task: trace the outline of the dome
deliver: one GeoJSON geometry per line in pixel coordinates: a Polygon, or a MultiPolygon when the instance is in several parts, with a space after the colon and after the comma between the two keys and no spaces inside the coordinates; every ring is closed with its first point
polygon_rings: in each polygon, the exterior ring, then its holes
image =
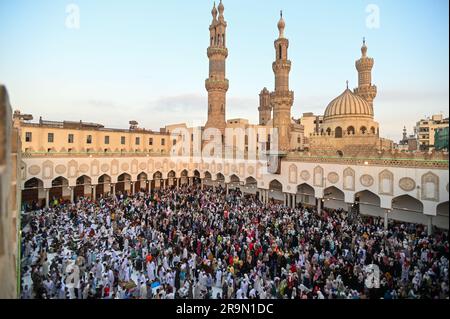
{"type": "Polygon", "coordinates": [[[347,88],[342,94],[331,102],[326,109],[324,116],[324,120],[329,119],[333,117],[369,117],[373,118],[374,114],[373,109],[364,99],[355,94],[347,88]]]}

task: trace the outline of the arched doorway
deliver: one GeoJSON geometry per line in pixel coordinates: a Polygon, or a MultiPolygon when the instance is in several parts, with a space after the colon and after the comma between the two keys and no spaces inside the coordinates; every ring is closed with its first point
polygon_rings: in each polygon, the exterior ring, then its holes
{"type": "Polygon", "coordinates": [[[187,170],[183,170],[180,175],[181,175],[181,180],[180,178],[181,185],[188,185],[189,183],[188,176],[188,172],[187,170]]]}
{"type": "Polygon", "coordinates": [[[177,186],[176,174],[175,171],[172,170],[167,174],[168,182],[169,187],[177,186]]]}
{"type": "Polygon", "coordinates": [[[342,209],[346,211],[348,210],[348,206],[345,202],[345,196],[344,192],[337,188],[333,186],[325,189],[324,192],[323,203],[324,203],[323,207],[331,209],[342,209]]]}
{"type": "Polygon", "coordinates": [[[219,173],[216,176],[216,183],[219,187],[219,185],[223,187],[225,187],[225,178],[223,174],[219,173]]]}
{"type": "Polygon", "coordinates": [[[22,191],[22,203],[26,204],[33,209],[37,209],[36,205],[41,207],[45,202],[45,193],[43,181],[37,178],[33,178],[26,181],[24,185],[24,189],[22,191]]]}
{"type": "Polygon", "coordinates": [[[50,203],[54,203],[55,204],[60,201],[70,199],[70,192],[68,180],[65,178],[60,176],[52,180],[52,186],[50,190],[49,191],[49,197],[50,203]]]}
{"type": "Polygon", "coordinates": [[[297,199],[304,205],[310,206],[314,206],[316,205],[315,192],[314,188],[308,184],[307,183],[303,183],[303,184],[297,186],[297,199]]]}
{"type": "Polygon", "coordinates": [[[148,175],[144,172],[142,172],[137,176],[137,180],[135,184],[135,191],[140,191],[147,192],[149,187],[148,175]]]}
{"type": "Polygon", "coordinates": [[[380,208],[381,200],[379,196],[372,192],[367,190],[363,190],[355,194],[354,199],[354,206],[355,212],[365,215],[375,216],[382,217],[384,212],[383,209],[380,208]]]}
{"type": "Polygon", "coordinates": [[[275,202],[280,203],[284,203],[284,197],[282,189],[282,184],[277,180],[272,180],[269,184],[269,195],[268,197],[275,202]]]}
{"type": "Polygon", "coordinates": [[[111,192],[111,177],[108,175],[104,174],[98,178],[98,183],[96,186],[96,196],[97,198],[102,197],[106,197],[104,196],[111,192]]]}
{"type": "Polygon", "coordinates": [[[76,185],[74,189],[74,195],[75,199],[77,199],[81,197],[91,197],[92,191],[92,185],[91,178],[85,175],[78,177],[76,181],[76,185]]]}
{"type": "Polygon", "coordinates": [[[240,189],[241,185],[240,184],[240,178],[236,175],[234,174],[230,176],[230,179],[229,188],[236,189],[240,189]]]}
{"type": "Polygon", "coordinates": [[[119,175],[118,180],[116,184],[116,193],[129,194],[131,193],[131,177],[129,174],[125,173],[119,175]]]}
{"type": "Polygon", "coordinates": [[[199,171],[198,170],[194,170],[194,185],[198,185],[201,184],[201,175],[199,171]]]}
{"type": "Polygon", "coordinates": [[[424,207],[421,201],[409,195],[402,195],[392,199],[392,210],[389,214],[389,218],[395,220],[409,223],[413,223],[425,225],[429,224],[427,216],[423,214],[424,207]]]}
{"type": "Polygon", "coordinates": [[[162,178],[162,173],[158,171],[153,174],[153,179],[151,183],[152,185],[152,189],[161,189],[163,185],[162,178]]]}
{"type": "Polygon", "coordinates": [[[256,195],[259,194],[257,184],[257,180],[253,177],[250,176],[245,179],[245,186],[243,189],[244,193],[256,195]]]}

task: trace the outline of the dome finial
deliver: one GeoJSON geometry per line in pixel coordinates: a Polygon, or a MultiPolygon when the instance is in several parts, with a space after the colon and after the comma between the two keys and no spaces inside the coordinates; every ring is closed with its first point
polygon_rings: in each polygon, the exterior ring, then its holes
{"type": "Polygon", "coordinates": [[[366,40],[364,36],[363,41],[363,45],[361,49],[362,55],[362,57],[366,57],[367,53],[367,51],[366,40]]]}
{"type": "Polygon", "coordinates": [[[212,12],[213,20],[214,21],[218,20],[217,19],[217,13],[218,13],[216,8],[216,4],[214,0],[214,4],[211,14],[212,12]]]}
{"type": "Polygon", "coordinates": [[[279,34],[279,38],[284,38],[285,20],[284,22],[282,10],[280,10],[280,19],[278,23],[279,34]]]}
{"type": "Polygon", "coordinates": [[[347,91],[349,88],[349,82],[347,79],[346,83],[347,91]]]}

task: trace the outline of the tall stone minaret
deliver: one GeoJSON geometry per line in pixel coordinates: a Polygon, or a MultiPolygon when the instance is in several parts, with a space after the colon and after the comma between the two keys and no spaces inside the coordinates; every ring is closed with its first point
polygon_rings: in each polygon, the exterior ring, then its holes
{"type": "Polygon", "coordinates": [[[271,93],[270,98],[271,104],[273,108],[273,127],[278,129],[278,150],[282,152],[289,151],[290,147],[291,115],[291,110],[294,99],[294,93],[289,90],[289,75],[291,68],[291,62],[288,58],[288,54],[289,40],[284,37],[285,23],[281,12],[280,22],[278,22],[279,38],[275,41],[276,59],[273,65],[273,69],[275,76],[275,91],[271,93]]]}
{"type": "Polygon", "coordinates": [[[259,114],[259,125],[267,125],[267,124],[272,118],[272,108],[270,102],[270,94],[267,88],[264,88],[261,92],[259,96],[260,96],[260,107],[258,108],[259,114]]]}
{"type": "Polygon", "coordinates": [[[209,29],[210,29],[210,45],[207,52],[210,63],[209,64],[209,77],[206,81],[205,85],[208,92],[208,119],[206,124],[206,128],[217,128],[224,134],[226,126],[226,94],[229,87],[229,83],[225,76],[226,72],[225,62],[228,55],[228,51],[226,47],[226,33],[227,23],[224,18],[224,6],[221,0],[217,11],[215,4],[212,10],[213,19],[209,29]],[[217,12],[220,15],[217,17],[217,12]]]}
{"type": "Polygon", "coordinates": [[[374,64],[374,59],[367,56],[367,48],[366,43],[364,38],[362,49],[361,47],[362,57],[355,63],[358,74],[358,88],[354,89],[354,93],[366,100],[373,109],[373,102],[377,94],[377,87],[372,84],[372,71],[374,64]]]}

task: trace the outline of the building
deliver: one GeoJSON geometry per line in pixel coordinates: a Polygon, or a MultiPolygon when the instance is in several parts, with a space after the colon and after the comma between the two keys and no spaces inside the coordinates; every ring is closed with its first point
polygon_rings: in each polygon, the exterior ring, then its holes
{"type": "MultiPolygon", "coordinates": [[[[216,186],[221,185],[227,189],[238,187],[245,193],[256,195],[263,203],[273,199],[292,207],[299,204],[350,210],[357,205],[361,214],[384,218],[386,228],[390,220],[425,224],[430,234],[434,227],[449,229],[449,189],[448,156],[444,153],[403,153],[393,149],[393,142],[380,137],[380,124],[375,121],[374,104],[377,88],[372,84],[371,71],[375,61],[368,57],[365,40],[362,49],[362,56],[356,63],[359,81],[357,88],[352,91],[347,86],[343,93],[329,103],[322,116],[307,114],[297,121],[290,116],[295,94],[289,89],[289,74],[292,62],[288,58],[289,42],[285,36],[286,23],[282,15],[278,23],[279,37],[274,41],[275,61],[272,65],[275,81],[273,93],[266,89],[260,91],[259,124],[252,124],[246,119],[226,119],[226,97],[229,81],[225,76],[227,25],[224,16],[224,6],[222,2],[212,10],[213,20],[209,29],[210,46],[207,50],[210,68],[206,86],[208,92],[207,123],[201,128],[189,127],[183,123],[168,125],[158,132],[138,128],[137,122],[130,122],[130,128],[121,130],[109,129],[100,124],[80,122],[53,122],[41,120],[32,124],[29,117],[16,112],[14,118],[14,126],[22,142],[21,153],[12,157],[20,171],[19,182],[24,204],[35,203],[46,206],[61,198],[73,201],[82,196],[95,199],[120,192],[131,193],[187,183],[216,186]],[[231,152],[242,151],[245,156],[241,158],[178,152],[179,147],[193,151],[199,144],[203,151],[207,145],[196,143],[196,136],[208,135],[208,129],[217,129],[221,135],[220,141],[241,139],[242,144],[231,144],[231,152]],[[253,145],[259,156],[250,158],[253,145]],[[274,170],[267,169],[273,164],[278,167],[274,170]]],[[[2,215],[2,235],[5,229],[11,230],[7,237],[18,231],[12,226],[17,215],[11,214],[2,215]]],[[[3,206],[10,193],[9,183],[14,184],[14,179],[9,177],[1,189],[3,206]]],[[[13,121],[12,115],[5,113],[3,126],[8,127],[13,121]]],[[[0,258],[7,256],[9,263],[14,257],[14,249],[5,255],[0,249],[0,258]]],[[[11,157],[3,151],[1,165],[11,157]]],[[[7,164],[6,171],[15,172],[14,165],[7,164]]],[[[11,130],[6,130],[2,137],[11,135],[11,130]]]]}
{"type": "Polygon", "coordinates": [[[442,114],[438,114],[421,120],[417,122],[415,129],[415,133],[417,137],[419,144],[420,149],[425,151],[434,149],[435,139],[435,131],[444,128],[449,127],[449,118],[444,118],[442,114]]]}
{"type": "Polygon", "coordinates": [[[372,83],[372,77],[371,73],[374,65],[374,59],[367,56],[367,52],[368,48],[364,39],[361,50],[362,56],[355,63],[358,74],[358,87],[351,91],[349,88],[349,83],[347,80],[347,86],[343,93],[329,103],[324,114],[322,124],[318,132],[312,134],[309,141],[311,149],[329,150],[330,154],[334,153],[340,156],[353,156],[356,154],[366,153],[375,149],[379,151],[385,150],[389,150],[393,148],[393,142],[380,137],[379,125],[374,119],[374,100],[377,94],[377,88],[372,83]]]}
{"type": "Polygon", "coordinates": [[[434,144],[435,150],[440,151],[444,150],[447,151],[449,150],[449,128],[447,125],[447,127],[435,129],[435,140],[434,144]]]}
{"type": "Polygon", "coordinates": [[[4,86],[0,86],[0,283],[0,298],[15,298],[18,296],[19,250],[20,204],[21,200],[21,180],[20,176],[21,150],[19,134],[19,130],[14,124],[12,120],[12,112],[7,91],[4,86]]]}
{"type": "Polygon", "coordinates": [[[418,143],[417,139],[414,135],[410,135],[408,136],[406,127],[404,127],[403,131],[403,135],[402,139],[399,143],[395,145],[395,148],[401,151],[409,151],[409,152],[418,150],[418,143]]]}

